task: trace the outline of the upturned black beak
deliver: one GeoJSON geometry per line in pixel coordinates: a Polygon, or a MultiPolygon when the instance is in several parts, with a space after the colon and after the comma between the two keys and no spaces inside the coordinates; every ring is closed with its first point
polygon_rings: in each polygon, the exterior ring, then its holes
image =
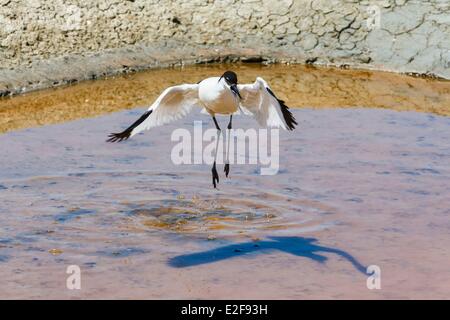
{"type": "Polygon", "coordinates": [[[236,84],[234,84],[230,86],[231,91],[241,99],[242,99],[242,98],[240,94],[236,84]]]}

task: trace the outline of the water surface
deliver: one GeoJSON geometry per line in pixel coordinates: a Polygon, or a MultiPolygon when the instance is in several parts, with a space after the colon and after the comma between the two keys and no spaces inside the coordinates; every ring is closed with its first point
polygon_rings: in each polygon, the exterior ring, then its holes
{"type": "MultiPolygon", "coordinates": [[[[106,134],[131,124],[143,111],[142,107],[93,118],[64,122],[148,103],[159,88],[186,78],[190,81],[218,72],[218,68],[192,68],[190,72],[161,71],[155,74],[168,74],[164,81],[152,76],[151,72],[32,94],[1,101],[9,104],[0,109],[11,118],[2,125],[5,132],[0,137],[0,298],[321,298],[448,298],[450,294],[450,168],[450,118],[436,114],[446,112],[444,100],[449,93],[445,83],[411,78],[390,82],[391,75],[335,70],[333,77],[323,70],[300,67],[277,67],[237,66],[237,70],[253,72],[241,78],[249,79],[259,73],[269,79],[275,91],[292,105],[302,107],[292,111],[300,123],[296,131],[280,133],[280,172],[274,176],[260,176],[258,165],[232,165],[230,177],[226,179],[218,166],[221,179],[218,191],[211,188],[210,165],[174,165],[170,159],[172,130],[182,127],[192,130],[194,120],[204,120],[205,127],[212,125],[208,117],[197,112],[171,125],[152,130],[121,144],[105,144],[106,134]],[[82,291],[71,291],[66,288],[66,267],[74,264],[80,266],[82,273],[82,291]],[[365,268],[376,264],[382,269],[382,290],[367,290],[365,268]],[[437,113],[397,110],[418,109],[426,105],[435,105],[437,113]],[[16,128],[53,123],[60,123],[21,130],[16,128]],[[369,107],[390,107],[395,110],[374,109],[369,107]]],[[[254,120],[241,116],[233,120],[236,128],[255,127],[254,120]]]]}

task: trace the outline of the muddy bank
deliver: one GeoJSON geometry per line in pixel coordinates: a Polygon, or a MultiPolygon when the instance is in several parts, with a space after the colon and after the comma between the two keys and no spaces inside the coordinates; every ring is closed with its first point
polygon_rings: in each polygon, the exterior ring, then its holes
{"type": "Polygon", "coordinates": [[[0,69],[0,96],[10,96],[42,89],[58,87],[87,80],[102,79],[113,76],[132,73],[149,69],[158,69],[219,62],[262,62],[269,63],[296,61],[285,54],[267,52],[262,57],[258,51],[250,49],[238,49],[218,48],[194,47],[181,44],[174,44],[168,45],[169,40],[153,47],[143,46],[128,47],[105,51],[88,57],[72,55],[44,60],[39,60],[30,65],[21,65],[8,69],[0,69]]]}
{"type": "Polygon", "coordinates": [[[88,117],[92,117],[116,111],[150,105],[167,86],[183,83],[195,83],[206,77],[219,75],[228,69],[234,70],[238,73],[240,83],[253,82],[257,76],[262,76],[267,80],[278,95],[287,101],[288,105],[294,108],[312,107],[317,108],[378,107],[402,111],[406,110],[433,113],[440,115],[450,116],[450,82],[415,78],[382,72],[361,71],[296,65],[276,65],[264,66],[257,64],[216,64],[169,69],[152,70],[101,80],[89,81],[75,85],[29,93],[21,96],[0,98],[0,133],[22,128],[63,122],[88,117]]]}

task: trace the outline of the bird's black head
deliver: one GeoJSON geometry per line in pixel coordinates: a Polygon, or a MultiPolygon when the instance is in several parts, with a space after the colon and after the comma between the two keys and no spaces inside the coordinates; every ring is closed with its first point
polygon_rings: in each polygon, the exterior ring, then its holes
{"type": "Polygon", "coordinates": [[[229,86],[238,84],[236,83],[238,82],[236,73],[232,71],[226,71],[222,76],[222,79],[223,77],[229,86]]]}
{"type": "Polygon", "coordinates": [[[228,86],[229,86],[231,91],[238,97],[241,99],[243,99],[242,98],[237,87],[237,82],[238,82],[236,73],[232,71],[227,71],[220,77],[219,81],[223,78],[228,86]]]}

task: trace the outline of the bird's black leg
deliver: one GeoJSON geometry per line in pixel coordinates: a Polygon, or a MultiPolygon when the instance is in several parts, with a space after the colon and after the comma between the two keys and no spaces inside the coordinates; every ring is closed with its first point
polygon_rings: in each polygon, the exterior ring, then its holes
{"type": "Polygon", "coordinates": [[[212,117],[216,128],[218,131],[222,131],[221,130],[215,117],[214,115],[213,117],[212,117]]]}
{"type": "Polygon", "coordinates": [[[228,177],[230,169],[229,158],[229,154],[230,140],[231,136],[230,131],[232,128],[232,115],[230,115],[230,119],[229,123],[227,127],[228,130],[227,135],[227,142],[226,159],[224,169],[224,170],[226,177],[228,177]]]}
{"type": "Polygon", "coordinates": [[[212,117],[216,127],[217,131],[217,138],[216,143],[215,156],[213,165],[212,170],[212,180],[214,188],[218,187],[217,186],[217,183],[219,183],[219,176],[217,172],[216,165],[216,161],[218,150],[219,137],[221,130],[215,117],[214,116],[212,117]]]}

